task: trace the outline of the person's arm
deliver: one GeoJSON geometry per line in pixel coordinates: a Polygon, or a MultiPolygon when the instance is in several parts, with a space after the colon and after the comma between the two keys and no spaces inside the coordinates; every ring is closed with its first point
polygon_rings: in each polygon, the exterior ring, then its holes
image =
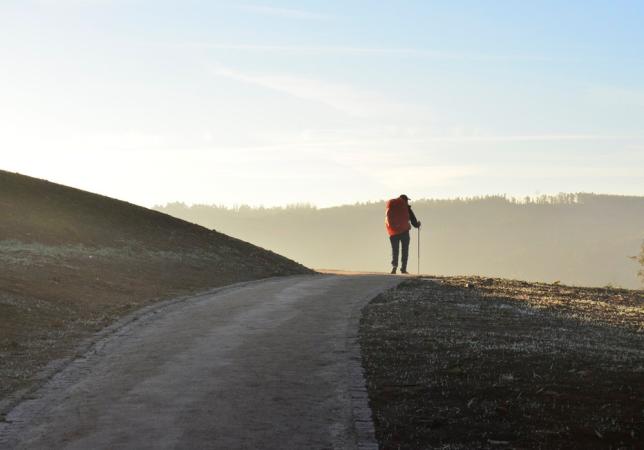
{"type": "Polygon", "coordinates": [[[420,227],[421,223],[422,222],[418,221],[415,215],[410,206],[408,206],[410,221],[413,227],[418,228],[420,227]]]}

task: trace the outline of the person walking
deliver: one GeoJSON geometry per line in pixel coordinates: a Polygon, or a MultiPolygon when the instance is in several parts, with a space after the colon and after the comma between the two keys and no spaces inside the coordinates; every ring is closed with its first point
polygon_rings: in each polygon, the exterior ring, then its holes
{"type": "Polygon", "coordinates": [[[417,219],[409,204],[409,198],[404,194],[396,198],[388,200],[386,204],[386,214],[385,223],[392,249],[391,274],[395,274],[398,267],[399,246],[402,244],[401,269],[401,274],[407,274],[407,265],[409,252],[410,234],[411,226],[418,228],[422,225],[417,219]]]}

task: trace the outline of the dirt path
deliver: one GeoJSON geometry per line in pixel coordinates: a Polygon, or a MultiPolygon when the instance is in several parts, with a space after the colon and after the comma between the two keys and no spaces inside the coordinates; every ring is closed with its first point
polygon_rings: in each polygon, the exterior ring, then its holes
{"type": "Polygon", "coordinates": [[[397,284],[401,278],[381,276],[342,276],[325,275],[291,277],[241,285],[172,305],[149,313],[101,341],[85,356],[76,360],[56,376],[31,399],[20,404],[0,424],[0,448],[229,448],[349,448],[369,443],[370,421],[362,422],[360,416],[367,408],[363,382],[357,359],[359,355],[355,340],[360,308],[380,292],[397,284]]]}

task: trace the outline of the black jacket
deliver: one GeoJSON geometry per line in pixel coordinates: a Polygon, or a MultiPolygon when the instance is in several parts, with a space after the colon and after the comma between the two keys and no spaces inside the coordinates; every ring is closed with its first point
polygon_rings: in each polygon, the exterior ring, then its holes
{"type": "Polygon", "coordinates": [[[411,208],[412,207],[408,205],[408,209],[409,213],[410,221],[413,227],[418,228],[419,228],[419,223],[414,213],[411,208]]]}

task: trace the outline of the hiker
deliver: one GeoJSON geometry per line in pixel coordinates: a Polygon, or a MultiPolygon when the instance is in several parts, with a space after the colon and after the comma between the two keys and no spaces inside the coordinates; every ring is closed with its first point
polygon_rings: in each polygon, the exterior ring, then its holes
{"type": "Polygon", "coordinates": [[[404,194],[397,197],[386,202],[386,218],[385,223],[387,231],[389,235],[392,251],[392,259],[391,263],[392,267],[391,274],[395,274],[398,267],[399,244],[402,243],[401,274],[407,274],[407,266],[409,250],[410,236],[409,231],[412,225],[416,228],[421,227],[421,222],[417,220],[409,204],[409,198],[404,194]]]}

